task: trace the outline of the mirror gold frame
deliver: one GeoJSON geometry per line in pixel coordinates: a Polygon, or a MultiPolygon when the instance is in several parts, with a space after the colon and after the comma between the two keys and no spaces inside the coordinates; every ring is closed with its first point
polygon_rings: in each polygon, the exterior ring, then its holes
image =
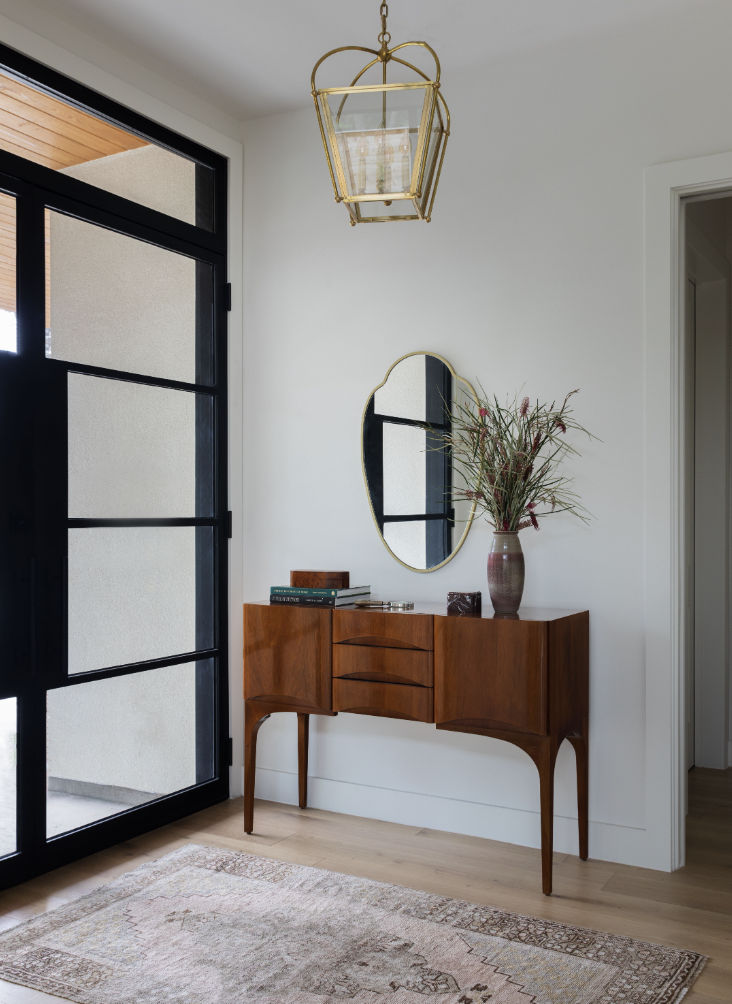
{"type": "Polygon", "coordinates": [[[369,405],[377,391],[386,384],[392,371],[407,358],[420,355],[433,357],[443,363],[448,369],[455,383],[455,391],[458,384],[462,384],[472,396],[474,402],[478,405],[478,397],[472,385],[464,378],[458,375],[450,363],[443,357],[437,353],[426,350],[420,350],[403,355],[390,366],[382,382],[376,386],[368,396],[362,415],[361,432],[361,449],[362,471],[371,514],[379,536],[384,546],[396,561],[404,567],[419,573],[429,573],[441,568],[454,558],[463,545],[474,520],[477,504],[473,503],[462,534],[459,541],[448,557],[438,564],[428,568],[418,568],[408,564],[400,559],[388,545],[380,529],[373,505],[366,469],[364,450],[364,435],[366,418],[369,405]]]}

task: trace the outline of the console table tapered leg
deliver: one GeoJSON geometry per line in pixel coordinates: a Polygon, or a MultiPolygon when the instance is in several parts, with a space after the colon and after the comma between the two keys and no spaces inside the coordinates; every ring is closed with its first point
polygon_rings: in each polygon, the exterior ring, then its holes
{"type": "Polygon", "coordinates": [[[308,761],[309,733],[309,724],[310,714],[298,713],[298,762],[299,784],[299,807],[303,809],[307,808],[307,783],[308,761]]]}
{"type": "Polygon", "coordinates": [[[578,804],[579,854],[581,860],[587,860],[588,856],[588,725],[588,718],[583,719],[582,734],[572,735],[568,737],[574,748],[576,756],[578,804]]]}
{"type": "Polygon", "coordinates": [[[544,895],[550,895],[552,891],[553,833],[554,785],[554,768],[559,744],[556,736],[549,736],[537,751],[535,761],[539,770],[540,782],[541,828],[542,885],[544,895]]]}
{"type": "Polygon", "coordinates": [[[264,713],[251,702],[245,700],[245,733],[244,756],[244,832],[250,834],[253,830],[253,809],[256,769],[256,743],[258,730],[269,715],[264,713]]]}

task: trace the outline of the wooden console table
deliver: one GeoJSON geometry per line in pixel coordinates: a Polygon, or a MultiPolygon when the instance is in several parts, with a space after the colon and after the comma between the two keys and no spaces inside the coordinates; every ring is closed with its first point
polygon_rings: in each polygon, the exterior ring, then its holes
{"type": "Polygon", "coordinates": [[[244,831],[252,833],[257,733],[263,722],[276,711],[298,714],[299,805],[306,808],[309,714],[332,715],[342,712],[400,718],[435,724],[438,729],[473,733],[514,743],[530,756],[539,770],[543,893],[551,894],[552,885],[554,767],[559,747],[566,737],[576,752],[580,858],[588,857],[588,805],[589,613],[523,608],[515,618],[494,617],[492,610],[481,617],[449,617],[443,604],[415,604],[414,611],[388,611],[275,605],[265,602],[244,605],[245,789],[244,831]]]}

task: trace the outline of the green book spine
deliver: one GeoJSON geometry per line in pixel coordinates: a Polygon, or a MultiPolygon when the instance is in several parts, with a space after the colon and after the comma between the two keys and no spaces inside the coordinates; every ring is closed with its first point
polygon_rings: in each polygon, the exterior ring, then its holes
{"type": "Polygon", "coordinates": [[[370,593],[370,586],[358,586],[347,589],[325,588],[315,588],[280,586],[274,586],[270,588],[270,595],[318,597],[321,598],[338,598],[368,594],[370,593]]]}

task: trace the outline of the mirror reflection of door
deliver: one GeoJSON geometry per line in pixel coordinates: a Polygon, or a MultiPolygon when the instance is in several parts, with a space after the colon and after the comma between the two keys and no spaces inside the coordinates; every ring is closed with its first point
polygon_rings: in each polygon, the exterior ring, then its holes
{"type": "Polygon", "coordinates": [[[471,514],[469,505],[455,500],[453,494],[454,475],[449,455],[442,446],[441,434],[449,431],[451,407],[460,382],[444,359],[428,353],[412,353],[393,366],[384,383],[371,395],[364,414],[363,431],[363,453],[364,471],[374,518],[385,545],[404,564],[419,571],[428,571],[443,564],[452,557],[467,531],[471,514]]]}

